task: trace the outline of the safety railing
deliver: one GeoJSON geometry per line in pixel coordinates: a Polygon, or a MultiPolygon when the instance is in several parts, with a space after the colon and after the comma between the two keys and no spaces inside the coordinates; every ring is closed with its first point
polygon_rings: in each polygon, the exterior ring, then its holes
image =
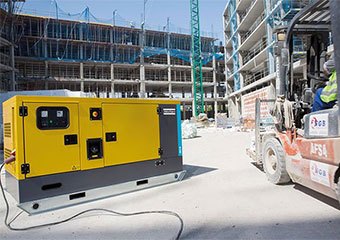
{"type": "Polygon", "coordinates": [[[244,57],[243,60],[244,58],[243,64],[245,64],[255,57],[257,55],[263,50],[267,47],[267,42],[268,41],[264,40],[262,41],[251,50],[247,52],[246,56],[244,56],[244,57]]]}
{"type": "Polygon", "coordinates": [[[242,22],[252,8],[256,2],[257,1],[259,0],[253,0],[248,8],[246,8],[246,10],[239,15],[240,19],[240,23],[242,23],[242,22]]]}
{"type": "Polygon", "coordinates": [[[251,75],[249,75],[245,78],[244,82],[244,86],[246,86],[265,77],[269,75],[269,73],[268,69],[265,69],[261,70],[251,75]]]}
{"type": "Polygon", "coordinates": [[[241,36],[241,44],[244,43],[244,42],[255,30],[264,19],[265,18],[265,14],[263,11],[261,14],[255,21],[246,33],[241,36]]]}
{"type": "Polygon", "coordinates": [[[0,64],[2,64],[8,66],[10,65],[10,60],[9,56],[1,52],[0,53],[0,64]]]}

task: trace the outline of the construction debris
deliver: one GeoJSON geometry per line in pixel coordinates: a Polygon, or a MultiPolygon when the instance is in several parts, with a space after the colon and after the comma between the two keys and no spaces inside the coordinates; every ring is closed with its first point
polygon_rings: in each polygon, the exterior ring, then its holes
{"type": "Polygon", "coordinates": [[[225,129],[226,128],[231,128],[235,127],[236,122],[234,118],[228,118],[228,117],[227,113],[218,113],[216,116],[216,126],[217,128],[221,128],[225,129]]]}
{"type": "Polygon", "coordinates": [[[182,138],[184,139],[188,139],[197,137],[197,128],[196,124],[189,121],[190,120],[184,120],[182,124],[182,138]]]}

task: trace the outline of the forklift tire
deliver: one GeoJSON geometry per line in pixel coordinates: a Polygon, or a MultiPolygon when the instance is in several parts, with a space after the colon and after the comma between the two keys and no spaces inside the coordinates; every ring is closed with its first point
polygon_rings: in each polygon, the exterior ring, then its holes
{"type": "Polygon", "coordinates": [[[286,166],[284,149],[283,148],[281,144],[277,139],[272,137],[266,140],[264,145],[263,152],[263,167],[267,177],[269,181],[275,184],[282,184],[290,182],[290,178],[286,170],[286,166]]]}

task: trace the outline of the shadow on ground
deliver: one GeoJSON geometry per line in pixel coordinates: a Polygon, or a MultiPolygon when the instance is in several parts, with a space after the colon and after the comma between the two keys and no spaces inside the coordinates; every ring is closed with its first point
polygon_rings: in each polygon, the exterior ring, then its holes
{"type": "Polygon", "coordinates": [[[217,168],[212,168],[199,166],[193,165],[183,165],[183,170],[185,170],[187,171],[185,177],[185,179],[191,178],[191,177],[200,175],[213,171],[217,170],[217,168]]]}
{"type": "Polygon", "coordinates": [[[264,171],[263,164],[259,164],[255,162],[252,162],[250,163],[262,172],[264,173],[264,171]]]}
{"type": "Polygon", "coordinates": [[[304,193],[326,204],[338,210],[340,210],[339,202],[336,200],[332,198],[326,196],[320,193],[308,188],[298,184],[295,184],[293,188],[304,193]]]}
{"type": "MultiPolygon", "coordinates": [[[[291,182],[283,184],[280,185],[287,185],[294,184],[294,189],[302,192],[334,208],[338,210],[340,210],[340,206],[338,201],[313,190],[298,184],[291,182]]],[[[265,174],[262,164],[258,164],[255,162],[251,162],[252,165],[265,174]]]]}
{"type": "Polygon", "coordinates": [[[183,141],[191,140],[192,139],[201,138],[202,136],[197,135],[197,136],[190,138],[183,138],[183,141]]]}
{"type": "Polygon", "coordinates": [[[308,219],[308,217],[302,220],[290,219],[280,222],[280,221],[269,223],[254,222],[253,224],[231,224],[224,224],[222,223],[199,226],[183,232],[182,239],[339,239],[340,228],[336,227],[340,225],[340,218],[308,219]]]}

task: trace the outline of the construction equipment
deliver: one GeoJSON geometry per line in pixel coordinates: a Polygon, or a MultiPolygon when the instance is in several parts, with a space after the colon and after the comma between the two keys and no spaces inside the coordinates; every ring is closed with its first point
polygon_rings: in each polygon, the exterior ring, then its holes
{"type": "Polygon", "coordinates": [[[200,28],[199,5],[199,0],[190,0],[191,14],[191,35],[192,41],[191,46],[192,68],[193,81],[194,99],[194,110],[193,114],[197,117],[199,114],[204,112],[204,101],[203,97],[204,97],[203,85],[202,66],[201,45],[200,28]]]}
{"type": "Polygon", "coordinates": [[[16,96],[3,103],[4,137],[4,151],[6,166],[6,175],[7,191],[16,199],[19,207],[31,214],[67,206],[105,197],[182,180],[184,174],[182,160],[182,155],[180,106],[178,101],[170,100],[110,99],[86,98],[53,97],[16,96]]]}
{"type": "MultiPolygon", "coordinates": [[[[329,44],[330,31],[334,47],[334,58],[337,72],[340,72],[340,30],[337,24],[340,14],[338,10],[340,6],[340,2],[336,0],[316,0],[299,12],[292,20],[287,29],[281,29],[277,31],[278,46],[277,53],[279,64],[279,84],[277,84],[277,100],[257,100],[256,107],[255,152],[247,151],[257,164],[261,164],[269,181],[275,184],[282,184],[291,181],[301,184],[318,192],[340,201],[340,132],[339,127],[340,118],[338,107],[310,113],[313,100],[313,89],[317,88],[321,79],[326,77],[321,74],[323,58],[329,44]],[[307,79],[297,80],[293,78],[295,57],[293,53],[293,35],[305,39],[307,50],[307,79]],[[275,101],[275,108],[272,113],[276,120],[272,130],[263,127],[261,123],[261,103],[275,101]]],[[[339,76],[336,83],[340,84],[339,76]]]]}

